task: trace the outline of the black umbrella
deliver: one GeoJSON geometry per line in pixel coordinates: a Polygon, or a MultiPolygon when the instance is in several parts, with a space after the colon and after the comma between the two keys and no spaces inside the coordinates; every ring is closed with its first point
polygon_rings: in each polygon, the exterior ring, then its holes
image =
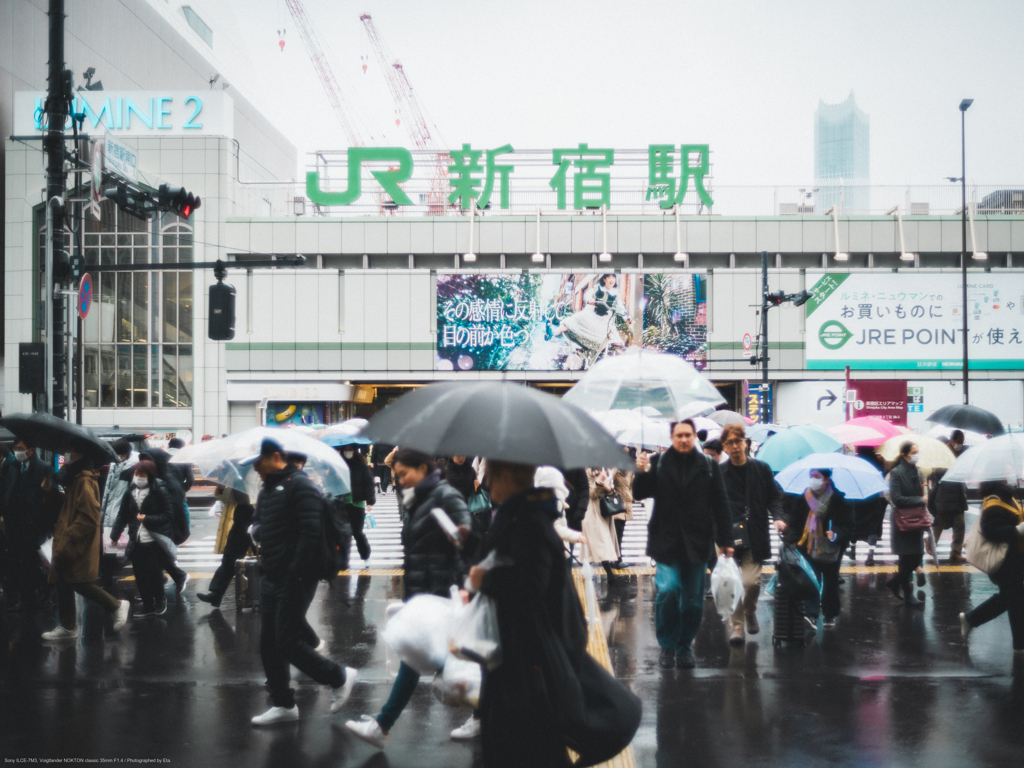
{"type": "Polygon", "coordinates": [[[533,465],[551,465],[564,469],[588,467],[618,467],[629,470],[633,465],[628,456],[609,434],[582,410],[548,394],[520,385],[501,381],[482,382],[445,382],[418,389],[402,397],[372,418],[361,433],[374,440],[416,449],[432,455],[468,455],[533,465]]]}
{"type": "Polygon", "coordinates": [[[110,444],[100,438],[90,429],[81,425],[73,424],[46,413],[34,414],[13,414],[0,419],[0,425],[10,430],[13,434],[38,448],[56,453],[64,453],[72,450],[91,458],[96,465],[119,461],[110,444]]]}
{"type": "Polygon", "coordinates": [[[984,409],[971,405],[958,404],[941,407],[928,417],[927,420],[945,426],[991,435],[1000,435],[1004,433],[1005,429],[998,416],[984,409]]]}

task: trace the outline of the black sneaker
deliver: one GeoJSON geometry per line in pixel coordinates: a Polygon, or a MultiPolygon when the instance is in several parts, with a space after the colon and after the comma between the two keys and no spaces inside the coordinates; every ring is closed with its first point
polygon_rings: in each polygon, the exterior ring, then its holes
{"type": "Polygon", "coordinates": [[[664,669],[670,669],[675,667],[675,655],[673,650],[668,648],[663,648],[660,653],[659,660],[659,666],[664,669]]]}
{"type": "Polygon", "coordinates": [[[197,597],[200,601],[208,603],[214,608],[218,608],[221,602],[222,596],[216,595],[212,593],[197,593],[197,597]]]}
{"type": "Polygon", "coordinates": [[[675,663],[677,668],[682,669],[694,669],[696,666],[695,658],[692,652],[680,652],[675,655],[675,663]]]}

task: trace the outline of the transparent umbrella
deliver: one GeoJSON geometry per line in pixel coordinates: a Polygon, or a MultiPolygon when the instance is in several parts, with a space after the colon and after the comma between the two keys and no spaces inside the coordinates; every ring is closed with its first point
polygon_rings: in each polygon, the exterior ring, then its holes
{"type": "Polygon", "coordinates": [[[746,419],[738,413],[727,410],[721,410],[715,412],[708,417],[722,427],[731,424],[737,424],[743,426],[747,425],[746,419]]]}
{"type": "Polygon", "coordinates": [[[242,462],[258,453],[265,438],[275,439],[287,452],[305,455],[307,459],[304,470],[313,482],[326,494],[338,496],[348,493],[350,489],[350,474],[346,462],[334,449],[322,442],[293,429],[257,427],[224,438],[194,445],[181,450],[171,459],[171,463],[194,464],[204,477],[252,495],[254,485],[253,477],[255,473],[250,464],[242,462]]]}
{"type": "Polygon", "coordinates": [[[947,472],[943,479],[950,482],[961,482],[975,487],[982,482],[1004,480],[1019,486],[1024,479],[1024,433],[1009,433],[988,440],[984,444],[965,451],[953,464],[947,472]]]}
{"type": "Polygon", "coordinates": [[[628,410],[648,406],[657,410],[663,418],[680,419],[711,413],[725,401],[714,385],[691,364],[679,356],[647,351],[631,350],[626,353],[603,359],[593,366],[563,398],[567,402],[589,411],[628,410]]]}

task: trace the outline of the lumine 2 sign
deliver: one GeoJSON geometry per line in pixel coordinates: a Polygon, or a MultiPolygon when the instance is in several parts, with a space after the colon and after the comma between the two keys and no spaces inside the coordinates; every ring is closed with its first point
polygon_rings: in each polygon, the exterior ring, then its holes
{"type": "MultiPolygon", "coordinates": [[[[449,192],[447,202],[467,210],[474,203],[479,209],[488,206],[496,191],[500,209],[509,209],[510,185],[515,166],[505,160],[512,160],[515,151],[509,143],[493,150],[473,149],[470,144],[463,144],[461,149],[448,152],[452,162],[447,168],[449,192]]],[[[321,189],[319,171],[308,172],[306,178],[306,195],[313,203],[323,206],[341,206],[354,204],[362,196],[362,163],[387,163],[386,169],[369,171],[393,204],[399,206],[414,205],[413,201],[400,185],[412,179],[414,164],[412,153],[403,147],[352,147],[347,150],[347,188],[342,192],[331,192],[321,189]]],[[[553,173],[548,185],[556,194],[558,210],[567,209],[571,185],[572,208],[576,210],[608,207],[611,200],[611,169],[614,164],[614,149],[591,148],[587,143],[580,143],[576,148],[552,149],[553,173]]],[[[701,203],[710,208],[714,203],[705,186],[705,176],[710,175],[709,145],[658,145],[648,147],[648,182],[645,200],[658,202],[663,210],[682,204],[692,183],[701,203]]]]}

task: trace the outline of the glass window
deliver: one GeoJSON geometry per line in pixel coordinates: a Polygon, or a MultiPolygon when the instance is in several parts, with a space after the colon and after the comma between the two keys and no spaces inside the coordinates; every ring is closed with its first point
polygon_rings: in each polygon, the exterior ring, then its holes
{"type": "Polygon", "coordinates": [[[160,407],[160,384],[161,380],[160,373],[160,346],[154,343],[151,347],[151,396],[150,401],[152,407],[160,407]]]}
{"type": "Polygon", "coordinates": [[[149,323],[148,308],[149,288],[148,284],[150,272],[137,272],[132,274],[134,282],[133,297],[133,342],[146,342],[148,338],[148,331],[149,323]]]}
{"type": "Polygon", "coordinates": [[[100,273],[100,299],[98,303],[100,328],[100,343],[113,343],[115,339],[115,322],[116,318],[115,295],[115,273],[100,273]]]}
{"type": "Polygon", "coordinates": [[[100,406],[105,407],[115,407],[115,380],[116,374],[115,349],[112,345],[101,345],[100,350],[100,406]]]}
{"type": "Polygon", "coordinates": [[[193,274],[189,272],[178,272],[178,343],[192,343],[192,286],[193,274]]]}
{"type": "Polygon", "coordinates": [[[132,403],[131,395],[132,385],[132,376],[131,345],[119,345],[117,348],[117,407],[131,407],[132,403]]]}
{"type": "Polygon", "coordinates": [[[165,346],[163,358],[163,382],[162,380],[164,403],[164,407],[177,407],[179,404],[177,400],[177,364],[175,351],[178,348],[165,346]]]}
{"type": "Polygon", "coordinates": [[[131,342],[132,307],[132,274],[119,272],[117,276],[116,294],[117,299],[116,340],[120,342],[131,342]]]}
{"type": "Polygon", "coordinates": [[[148,398],[149,387],[148,378],[148,373],[149,369],[147,357],[147,347],[142,345],[136,345],[134,349],[133,357],[134,381],[132,403],[134,407],[146,407],[148,398]]]}
{"type": "Polygon", "coordinates": [[[192,407],[193,378],[193,371],[192,346],[178,346],[178,393],[179,407],[192,407]]]}
{"type": "Polygon", "coordinates": [[[83,386],[84,396],[83,403],[84,407],[99,407],[99,347],[85,347],[83,350],[84,354],[83,367],[83,386]]]}
{"type": "Polygon", "coordinates": [[[178,342],[177,329],[177,285],[178,273],[172,272],[161,272],[164,292],[163,301],[163,340],[168,343],[174,343],[178,342]]]}

